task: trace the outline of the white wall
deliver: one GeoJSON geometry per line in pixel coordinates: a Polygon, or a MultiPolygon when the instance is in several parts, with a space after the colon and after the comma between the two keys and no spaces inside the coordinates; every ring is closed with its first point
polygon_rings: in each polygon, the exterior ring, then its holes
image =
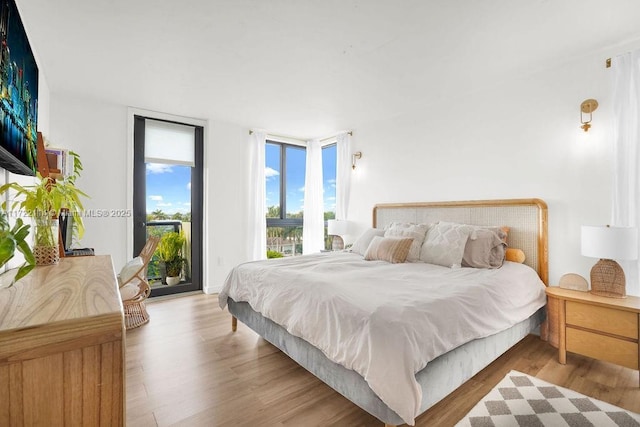
{"type": "MultiPolygon", "coordinates": [[[[57,94],[51,94],[51,127],[50,138],[52,145],[73,149],[80,155],[84,168],[82,176],[78,181],[78,186],[92,197],[85,202],[86,211],[101,209],[126,209],[130,207],[132,189],[128,188],[127,179],[131,138],[128,129],[128,106],[108,104],[93,100],[57,94]]],[[[238,126],[209,120],[205,132],[205,237],[204,288],[206,292],[214,292],[218,290],[231,267],[246,260],[244,212],[246,208],[246,181],[245,149],[248,130],[238,126]]],[[[133,256],[129,241],[127,223],[131,219],[111,217],[104,218],[86,217],[85,221],[86,233],[81,245],[95,248],[97,254],[111,254],[117,271],[133,256]]]]}
{"type": "Polygon", "coordinates": [[[424,109],[403,114],[395,119],[354,128],[353,149],[363,151],[363,157],[358,163],[351,196],[350,219],[357,221],[361,227],[371,224],[372,207],[375,203],[516,198],[541,198],[547,202],[549,209],[549,252],[550,282],[556,284],[563,273],[576,272],[588,278],[590,268],[596,260],[580,256],[580,226],[584,224],[607,224],[610,220],[611,203],[612,143],[609,130],[610,118],[609,70],[604,67],[604,57],[600,54],[555,65],[545,70],[511,78],[435,104],[428,100],[424,109]],[[580,140],[579,105],[586,98],[597,98],[601,107],[593,114],[593,127],[588,140],[580,140]]]}
{"type": "MultiPolygon", "coordinates": [[[[126,163],[127,109],[123,106],[117,106],[81,99],[51,94],[51,130],[48,136],[51,146],[70,149],[79,154],[84,169],[80,178],[77,182],[78,187],[91,197],[83,201],[86,212],[93,212],[104,209],[126,209],[126,163]]],[[[126,218],[118,217],[101,217],[85,215],[83,219],[87,231],[81,242],[82,247],[94,247],[97,254],[111,254],[117,270],[125,263],[128,257],[126,253],[126,218]]]]}
{"type": "Polygon", "coordinates": [[[231,268],[240,263],[249,260],[246,231],[247,225],[248,187],[248,154],[247,149],[248,129],[236,125],[220,122],[210,121],[207,151],[207,168],[205,178],[208,186],[205,219],[207,226],[205,233],[208,246],[205,263],[211,271],[208,282],[208,292],[218,292],[231,268]]]}

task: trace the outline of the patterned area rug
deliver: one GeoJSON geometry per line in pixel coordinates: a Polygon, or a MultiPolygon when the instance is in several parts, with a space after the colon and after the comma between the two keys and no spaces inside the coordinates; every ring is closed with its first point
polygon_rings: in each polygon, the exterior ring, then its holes
{"type": "Polygon", "coordinates": [[[516,371],[512,371],[488,393],[456,426],[489,427],[503,427],[511,426],[532,427],[547,426],[551,427],[568,426],[574,427],[591,426],[597,427],[606,426],[640,426],[640,415],[561,387],[550,384],[539,379],[516,371]]]}

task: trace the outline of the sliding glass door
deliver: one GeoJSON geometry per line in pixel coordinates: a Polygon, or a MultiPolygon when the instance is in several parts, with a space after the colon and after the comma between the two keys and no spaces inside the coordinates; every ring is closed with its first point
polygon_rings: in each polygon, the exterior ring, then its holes
{"type": "Polygon", "coordinates": [[[138,116],[134,116],[134,182],[133,195],[134,217],[134,254],[138,254],[149,236],[161,236],[160,246],[153,258],[147,273],[152,291],[151,296],[157,296],[202,289],[202,206],[203,162],[203,127],[138,116]]]}

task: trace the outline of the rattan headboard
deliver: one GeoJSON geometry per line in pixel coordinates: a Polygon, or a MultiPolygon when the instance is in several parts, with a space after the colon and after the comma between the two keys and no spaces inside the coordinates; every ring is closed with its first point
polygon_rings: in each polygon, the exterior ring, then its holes
{"type": "Polygon", "coordinates": [[[524,251],[526,259],[524,263],[535,269],[544,283],[548,285],[548,248],[547,225],[547,205],[542,199],[510,199],[506,200],[494,200],[439,202],[377,204],[373,210],[373,226],[381,229],[395,221],[419,223],[433,223],[441,220],[476,225],[499,226],[506,226],[510,227],[507,243],[509,247],[518,248],[524,251]]]}

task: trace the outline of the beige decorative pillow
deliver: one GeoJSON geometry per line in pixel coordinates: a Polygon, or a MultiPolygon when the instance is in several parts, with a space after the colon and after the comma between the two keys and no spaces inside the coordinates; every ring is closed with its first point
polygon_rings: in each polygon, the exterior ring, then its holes
{"type": "Polygon", "coordinates": [[[384,236],[385,231],[382,229],[376,229],[372,228],[365,231],[361,236],[356,239],[351,248],[351,252],[357,253],[361,255],[364,255],[371,242],[375,236],[384,236]]]}
{"type": "Polygon", "coordinates": [[[460,268],[466,243],[469,236],[473,230],[471,226],[441,221],[430,227],[420,253],[420,260],[424,262],[443,266],[451,268],[460,268]]]}
{"type": "Polygon", "coordinates": [[[485,268],[499,268],[503,264],[506,245],[503,240],[506,236],[500,229],[488,228],[480,228],[474,227],[475,229],[471,234],[468,239],[465,246],[462,262],[462,267],[485,268]]]}
{"type": "Polygon", "coordinates": [[[427,232],[429,228],[428,224],[399,223],[394,222],[385,230],[384,237],[399,237],[412,238],[413,242],[409,251],[407,258],[407,262],[416,262],[420,261],[420,251],[423,243],[426,237],[427,232]]]}
{"type": "Polygon", "coordinates": [[[404,263],[407,258],[413,240],[409,238],[389,237],[385,237],[375,236],[372,240],[364,256],[364,260],[377,260],[386,261],[392,263],[404,263]]]}

